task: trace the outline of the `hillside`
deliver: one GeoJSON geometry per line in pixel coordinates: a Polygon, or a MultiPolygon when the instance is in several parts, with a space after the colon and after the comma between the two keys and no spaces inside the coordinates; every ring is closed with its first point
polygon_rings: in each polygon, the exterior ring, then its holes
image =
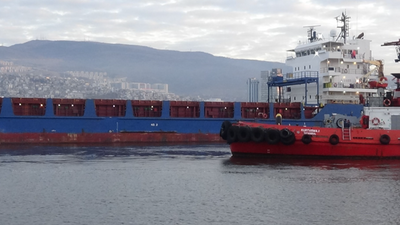
{"type": "Polygon", "coordinates": [[[88,42],[62,41],[50,41],[37,40],[6,47],[0,47],[0,60],[11,61],[16,64],[54,72],[79,71],[107,72],[110,77],[127,77],[128,81],[150,83],[169,83],[169,91],[179,95],[221,98],[225,100],[231,100],[242,101],[246,100],[246,80],[251,77],[260,77],[260,71],[276,68],[282,68],[284,72],[289,72],[290,68],[281,63],[220,57],[201,52],[183,52],[168,50],[159,50],[142,46],[88,42]]]}

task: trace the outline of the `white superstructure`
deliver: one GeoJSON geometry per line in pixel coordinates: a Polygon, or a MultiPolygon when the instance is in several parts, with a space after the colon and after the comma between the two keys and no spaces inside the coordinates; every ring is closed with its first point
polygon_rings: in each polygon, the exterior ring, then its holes
{"type": "Polygon", "coordinates": [[[284,94],[284,99],[290,99],[290,102],[306,102],[309,104],[317,104],[318,102],[323,104],[332,103],[360,103],[360,93],[365,97],[376,95],[377,89],[372,89],[367,86],[368,80],[373,78],[365,75],[370,71],[370,65],[363,61],[373,61],[370,48],[370,40],[364,40],[363,33],[358,36],[348,40],[348,27],[349,17],[344,14],[336,19],[342,23],[341,32],[336,38],[336,31],[331,31],[329,40],[324,39],[314,31],[314,26],[310,26],[308,31],[309,35],[307,42],[300,44],[294,49],[288,51],[292,54],[287,57],[286,64],[293,67],[293,74],[288,74],[283,79],[290,79],[308,71],[317,71],[319,75],[319,95],[317,91],[316,83],[303,84],[291,86],[284,94]],[[307,86],[307,91],[304,90],[307,86]]]}

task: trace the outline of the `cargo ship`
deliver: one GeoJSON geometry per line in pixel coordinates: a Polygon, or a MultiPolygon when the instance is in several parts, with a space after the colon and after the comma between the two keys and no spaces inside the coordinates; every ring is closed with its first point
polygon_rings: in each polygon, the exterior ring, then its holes
{"type": "Polygon", "coordinates": [[[359,113],[362,108],[355,108],[337,107],[328,105],[320,112],[315,114],[316,107],[304,107],[299,103],[216,102],[165,101],[127,100],[97,99],[57,99],[35,98],[0,98],[0,145],[9,144],[74,144],[129,143],[222,143],[223,141],[220,137],[220,124],[227,120],[233,122],[242,121],[268,123],[275,123],[275,119],[268,115],[273,115],[277,112],[282,112],[285,118],[285,123],[298,124],[312,126],[320,126],[324,124],[324,112],[331,111],[335,108],[344,114],[359,113]]]}
{"type": "MultiPolygon", "coordinates": [[[[324,127],[338,128],[344,117],[355,124],[363,111],[363,105],[368,104],[363,96],[369,97],[377,94],[377,89],[368,87],[375,71],[383,71],[382,65],[371,57],[369,45],[369,41],[360,36],[347,42],[324,40],[317,33],[312,25],[308,31],[309,37],[308,41],[289,51],[295,55],[287,57],[287,64],[293,67],[293,73],[284,74],[270,74],[262,86],[268,89],[268,102],[216,102],[166,101],[91,99],[55,99],[33,98],[14,98],[10,97],[0,98],[0,145],[9,144],[80,144],[155,143],[224,143],[220,136],[224,129],[220,129],[222,123],[227,120],[231,123],[242,122],[256,122],[262,124],[275,124],[275,117],[279,114],[282,118],[281,124],[291,126],[324,127]],[[368,71],[371,64],[377,66],[374,70],[368,71]]],[[[345,23],[338,38],[346,39],[348,35],[348,27],[345,23]]],[[[339,21],[347,22],[348,18],[344,13],[339,21]]],[[[332,33],[332,37],[337,35],[332,33]]]]}

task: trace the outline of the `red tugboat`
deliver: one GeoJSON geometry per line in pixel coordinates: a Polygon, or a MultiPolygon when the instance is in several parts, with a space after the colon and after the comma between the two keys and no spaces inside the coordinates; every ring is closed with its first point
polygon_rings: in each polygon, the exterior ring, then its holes
{"type": "MultiPolygon", "coordinates": [[[[392,92],[386,92],[385,87],[377,87],[377,97],[369,97],[365,103],[363,114],[358,123],[350,123],[346,117],[333,115],[325,120],[325,127],[309,127],[298,125],[275,125],[250,122],[240,122],[232,124],[226,120],[221,126],[220,135],[230,146],[231,151],[234,156],[255,156],[272,157],[277,156],[296,157],[346,157],[389,158],[393,157],[400,158],[400,73],[396,73],[392,74],[397,80],[397,88],[392,92]],[[337,124],[338,127],[328,126],[333,123],[337,124]]],[[[399,46],[400,41],[392,44],[399,46]]],[[[386,43],[383,45],[390,45],[386,43]]]]}
{"type": "MultiPolygon", "coordinates": [[[[349,124],[346,119],[339,121],[335,121],[340,123],[341,128],[317,127],[313,127],[286,125],[275,125],[246,122],[240,122],[232,124],[225,121],[222,125],[220,136],[230,144],[231,151],[234,156],[252,155],[263,156],[304,156],[327,157],[400,157],[400,111],[399,98],[385,99],[391,101],[391,105],[382,107],[364,107],[364,114],[361,118],[359,124],[349,124]]],[[[396,90],[400,93],[400,89],[396,90]]]]}

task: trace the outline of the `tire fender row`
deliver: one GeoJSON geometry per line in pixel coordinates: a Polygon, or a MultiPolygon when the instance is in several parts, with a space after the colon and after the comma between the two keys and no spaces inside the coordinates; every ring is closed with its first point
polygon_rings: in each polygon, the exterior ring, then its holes
{"type": "MultiPolygon", "coordinates": [[[[257,143],[266,142],[269,144],[273,145],[277,144],[281,142],[285,145],[291,145],[295,143],[296,139],[294,133],[287,128],[284,128],[280,130],[275,128],[269,128],[265,129],[261,127],[237,126],[233,125],[228,121],[224,121],[221,126],[220,133],[220,137],[224,140],[229,144],[236,142],[247,142],[252,141],[257,143]]],[[[329,143],[334,146],[340,144],[340,139],[337,134],[333,134],[329,136],[329,143]]],[[[379,139],[380,144],[385,145],[389,144],[391,140],[390,136],[386,134],[382,134],[379,139]]],[[[301,139],[302,143],[307,145],[313,142],[312,135],[307,134],[303,134],[301,139]]]]}

